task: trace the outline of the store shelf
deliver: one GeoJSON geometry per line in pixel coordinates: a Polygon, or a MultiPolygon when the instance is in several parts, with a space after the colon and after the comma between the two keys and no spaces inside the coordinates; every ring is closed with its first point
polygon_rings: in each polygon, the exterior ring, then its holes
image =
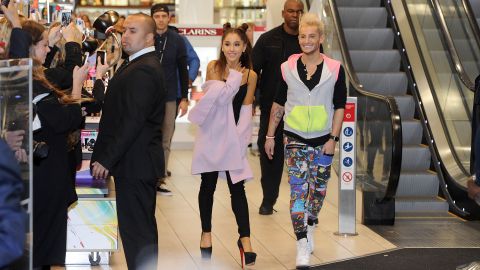
{"type": "Polygon", "coordinates": [[[135,7],[130,6],[126,6],[108,5],[99,5],[101,6],[94,5],[90,5],[80,6],[79,4],[78,8],[82,8],[99,9],[137,9],[148,9],[151,7],[147,6],[133,6],[135,7]]]}
{"type": "MultiPolygon", "coordinates": [[[[130,4],[120,5],[76,5],[76,11],[80,13],[88,13],[89,16],[97,16],[105,11],[109,10],[113,10],[117,11],[121,15],[127,15],[135,13],[141,12],[149,14],[150,12],[151,4],[145,5],[147,4],[133,4],[131,1],[130,4]]],[[[167,5],[172,12],[175,10],[175,2],[169,2],[171,1],[165,2],[161,2],[167,5]]],[[[157,2],[159,1],[154,1],[157,2]]]]}
{"type": "Polygon", "coordinates": [[[227,6],[223,7],[215,7],[214,9],[215,11],[225,9],[242,9],[246,10],[255,9],[266,9],[266,6],[227,6]]]}

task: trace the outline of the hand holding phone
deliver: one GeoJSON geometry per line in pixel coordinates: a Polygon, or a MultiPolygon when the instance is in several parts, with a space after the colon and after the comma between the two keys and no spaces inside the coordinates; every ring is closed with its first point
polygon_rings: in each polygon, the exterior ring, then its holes
{"type": "Polygon", "coordinates": [[[50,27],[48,31],[48,39],[49,47],[53,47],[54,46],[61,40],[62,36],[61,30],[61,26],[53,26],[55,27],[50,27]]]}
{"type": "Polygon", "coordinates": [[[63,11],[62,11],[60,16],[61,20],[61,23],[62,27],[65,27],[69,25],[71,21],[71,11],[67,11],[65,10],[63,11]]]}
{"type": "Polygon", "coordinates": [[[75,24],[71,23],[64,27],[62,29],[62,35],[66,42],[74,42],[80,44],[82,43],[83,39],[83,34],[78,28],[75,24]]]}
{"type": "Polygon", "coordinates": [[[102,51],[97,51],[96,71],[96,78],[98,79],[103,78],[108,71],[110,67],[109,66],[106,59],[106,51],[104,51],[100,50],[102,51]]]}
{"type": "Polygon", "coordinates": [[[98,65],[98,59],[100,59],[100,63],[101,65],[105,65],[106,59],[106,51],[102,50],[100,50],[96,52],[97,57],[97,61],[96,65],[98,65]]]}
{"type": "Polygon", "coordinates": [[[85,23],[81,18],[76,18],[75,20],[75,24],[78,30],[79,30],[84,36],[86,31],[85,23]]]}
{"type": "Polygon", "coordinates": [[[1,0],[2,5],[0,7],[0,12],[4,14],[5,18],[11,23],[13,29],[14,28],[21,28],[21,25],[19,17],[18,12],[17,4],[13,1],[5,0],[1,0]]]}
{"type": "MultiPolygon", "coordinates": [[[[10,0],[2,0],[1,3],[2,6],[8,7],[10,0]]],[[[0,10],[0,14],[3,14],[3,10],[1,8],[0,10]]]]}

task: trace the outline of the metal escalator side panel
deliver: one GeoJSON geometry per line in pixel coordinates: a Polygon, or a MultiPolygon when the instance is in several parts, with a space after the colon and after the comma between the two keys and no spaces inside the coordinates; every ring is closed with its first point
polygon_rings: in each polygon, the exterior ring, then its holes
{"type": "MultiPolygon", "coordinates": [[[[325,12],[324,16],[326,27],[331,29],[326,39],[329,46],[325,46],[328,54],[337,59],[341,60],[344,66],[349,86],[350,95],[358,98],[358,107],[359,117],[357,139],[359,147],[359,153],[357,153],[357,174],[363,183],[374,187],[380,189],[384,200],[390,200],[394,197],[398,184],[402,160],[402,136],[401,117],[395,99],[391,96],[381,95],[382,91],[371,91],[364,86],[360,81],[352,62],[350,50],[355,49],[361,49],[362,44],[356,45],[352,42],[351,34],[343,27],[337,7],[337,1],[348,6],[355,4],[349,1],[338,1],[330,0],[325,2],[325,12]],[[369,161],[368,145],[370,140],[369,135],[372,131],[372,127],[378,127],[382,126],[382,131],[383,137],[375,138],[379,141],[385,141],[386,148],[384,150],[383,159],[388,165],[383,177],[375,181],[372,177],[368,175],[367,169],[369,161]]],[[[385,17],[385,13],[378,9],[381,5],[380,1],[365,2],[355,2],[366,6],[369,12],[385,17]]],[[[364,17],[362,19],[367,26],[372,24],[376,26],[382,19],[372,19],[364,17]]],[[[390,39],[393,37],[391,31],[386,31],[386,35],[381,34],[387,43],[390,34],[390,39]]],[[[392,48],[394,43],[390,41],[390,45],[385,43],[385,48],[392,48]]],[[[370,45],[380,44],[379,39],[373,38],[371,40],[377,40],[370,45]]],[[[343,10],[344,13],[353,14],[349,8],[343,10]]],[[[358,40],[369,40],[360,37],[358,40]]],[[[377,87],[381,88],[384,86],[380,85],[377,87]]]]}
{"type": "Polygon", "coordinates": [[[450,205],[450,210],[459,215],[468,218],[472,216],[477,209],[472,208],[465,203],[462,195],[457,192],[464,189],[464,184],[468,178],[468,174],[459,162],[452,149],[451,141],[445,130],[446,126],[442,113],[438,108],[438,98],[434,95],[438,85],[438,81],[432,80],[428,69],[433,67],[433,63],[426,60],[425,53],[421,49],[421,41],[418,37],[418,23],[411,18],[407,4],[402,1],[388,1],[395,18],[398,34],[402,41],[405,51],[401,58],[408,59],[408,67],[410,76],[414,82],[412,86],[412,93],[415,97],[420,116],[421,121],[424,126],[424,134],[432,154],[433,165],[438,173],[440,181],[440,187],[450,205]]]}

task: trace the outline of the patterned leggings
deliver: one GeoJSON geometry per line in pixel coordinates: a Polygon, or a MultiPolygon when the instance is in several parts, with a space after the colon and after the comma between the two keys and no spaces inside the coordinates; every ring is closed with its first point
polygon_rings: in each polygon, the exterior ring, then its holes
{"type": "Polygon", "coordinates": [[[319,161],[321,156],[321,150],[322,146],[314,147],[309,146],[297,141],[291,137],[285,136],[285,160],[288,170],[288,177],[291,191],[290,204],[290,209],[292,224],[296,235],[307,232],[307,219],[316,220],[321,209],[326,195],[327,185],[330,176],[331,166],[324,167],[319,165],[319,161]]]}

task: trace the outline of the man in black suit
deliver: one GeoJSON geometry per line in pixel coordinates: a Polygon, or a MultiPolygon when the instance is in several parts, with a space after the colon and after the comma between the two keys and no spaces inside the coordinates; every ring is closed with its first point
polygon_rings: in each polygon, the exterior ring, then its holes
{"type": "Polygon", "coordinates": [[[301,53],[301,49],[298,41],[298,33],[299,21],[304,9],[303,1],[298,0],[285,0],[282,12],[282,16],[284,20],[283,24],[265,33],[260,36],[252,51],[253,70],[260,75],[257,85],[259,92],[259,98],[257,101],[260,106],[261,113],[260,118],[260,124],[257,143],[260,150],[261,183],[263,192],[263,199],[259,210],[259,214],[264,215],[269,215],[273,214],[273,208],[279,195],[279,189],[282,177],[284,161],[283,126],[283,120],[281,120],[276,131],[274,136],[275,144],[273,159],[269,159],[264,149],[265,143],[267,139],[267,133],[269,122],[270,113],[276,91],[282,80],[280,65],[285,61],[293,54],[301,53]]]}
{"type": "Polygon", "coordinates": [[[103,107],[103,112],[99,127],[99,134],[94,149],[91,162],[92,176],[98,179],[105,178],[110,174],[114,177],[116,190],[117,208],[119,227],[125,253],[128,269],[156,269],[158,256],[158,237],[155,217],[156,195],[156,180],[164,175],[164,170],[161,127],[163,119],[166,93],[163,72],[159,61],[155,54],[154,39],[156,27],[152,18],[144,14],[135,14],[127,17],[124,23],[125,31],[122,37],[123,50],[130,56],[123,65],[118,69],[108,86],[103,107]]]}

